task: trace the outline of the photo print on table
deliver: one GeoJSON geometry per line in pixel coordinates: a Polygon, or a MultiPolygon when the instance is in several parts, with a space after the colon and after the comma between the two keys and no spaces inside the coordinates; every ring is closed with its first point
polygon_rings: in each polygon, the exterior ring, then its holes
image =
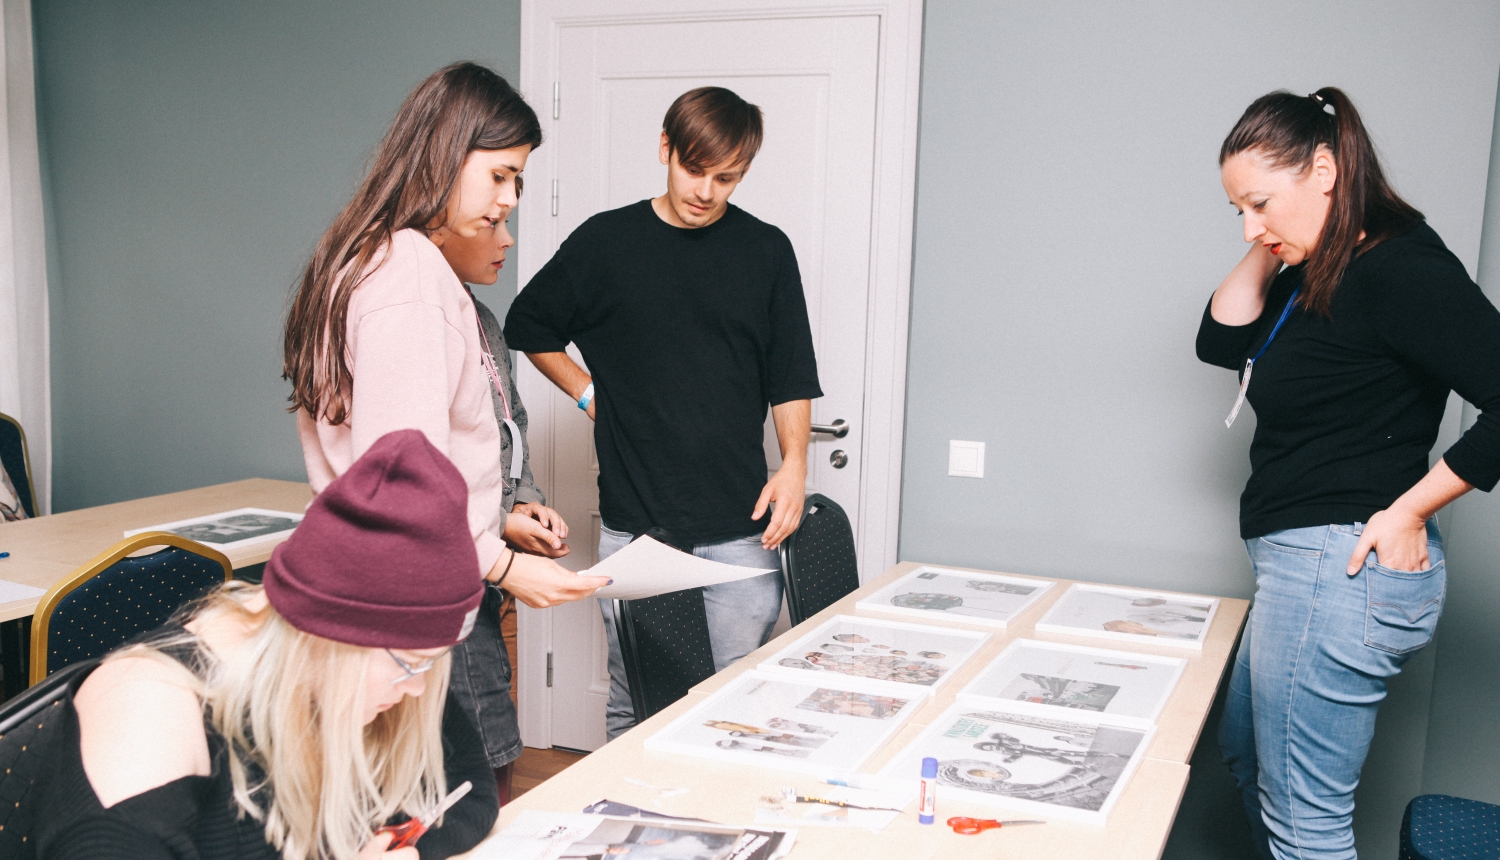
{"type": "Polygon", "coordinates": [[[829,686],[822,678],[799,679],[752,672],[740,676],[643,742],[646,749],[809,773],[845,773],[854,771],[879,750],[925,701],[923,696],[894,697],[875,692],[829,686]]]}
{"type": "Polygon", "coordinates": [[[1019,639],[1007,646],[959,695],[1021,704],[1028,710],[1060,716],[1059,708],[1079,712],[1078,716],[1103,715],[1109,719],[1151,725],[1172,692],[1187,662],[1182,658],[1140,654],[1068,644],[1019,639]]]}
{"type": "Polygon", "coordinates": [[[856,609],[918,617],[938,618],[1003,628],[1033,605],[1056,583],[1052,581],[954,570],[923,566],[857,602],[856,609]]]}
{"type": "Polygon", "coordinates": [[[760,664],[759,669],[770,673],[828,677],[840,676],[881,686],[888,690],[934,690],[944,683],[989,639],[988,634],[967,630],[841,615],[835,617],[760,664]]]}
{"type": "Polygon", "coordinates": [[[302,520],[303,514],[255,508],[243,508],[235,510],[126,531],[123,536],[128,537],[148,531],[164,531],[223,550],[276,537],[290,534],[302,520]]]}
{"type": "Polygon", "coordinates": [[[883,776],[908,779],[920,770],[922,757],[937,757],[939,794],[1038,815],[1102,824],[1143,755],[1156,728],[1068,720],[984,707],[978,702],[960,700],[927,728],[880,771],[883,776]]]}
{"type": "Polygon", "coordinates": [[[1074,583],[1035,626],[1036,631],[1073,635],[1086,636],[1196,649],[1201,649],[1219,604],[1216,598],[1074,583]]]}

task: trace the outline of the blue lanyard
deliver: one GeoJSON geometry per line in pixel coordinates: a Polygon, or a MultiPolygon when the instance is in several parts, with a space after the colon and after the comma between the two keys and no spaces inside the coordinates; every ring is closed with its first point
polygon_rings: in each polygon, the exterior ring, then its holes
{"type": "Polygon", "coordinates": [[[1300,285],[1292,294],[1271,333],[1264,345],[1259,350],[1251,361],[1253,363],[1259,360],[1274,339],[1291,312],[1297,298],[1300,293],[1300,285]]]}

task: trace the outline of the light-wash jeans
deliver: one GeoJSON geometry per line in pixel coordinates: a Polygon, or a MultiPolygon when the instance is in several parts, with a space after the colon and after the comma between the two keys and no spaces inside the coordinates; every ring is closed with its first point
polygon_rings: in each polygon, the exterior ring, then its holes
{"type": "Polygon", "coordinates": [[[1398,674],[1408,658],[1431,641],[1445,598],[1446,573],[1441,538],[1434,520],[1427,524],[1430,568],[1419,572],[1396,571],[1376,563],[1373,551],[1356,577],[1344,572],[1364,527],[1362,523],[1284,530],[1246,541],[1258,587],[1234,667],[1218,740],[1225,759],[1236,779],[1261,857],[1282,860],[1353,860],[1356,856],[1352,826],[1353,797],[1374,731],[1378,705],[1386,695],[1388,679],[1398,674]]]}
{"type": "MultiPolygon", "coordinates": [[[[715,671],[720,671],[766,643],[779,616],[782,602],[783,584],[778,551],[762,549],[760,533],[752,536],[715,543],[694,545],[693,554],[701,558],[732,565],[774,570],[769,574],[705,587],[703,591],[715,671]]],[[[609,650],[610,695],[606,709],[606,731],[611,741],[636,724],[610,600],[599,599],[604,618],[609,650]]],[[[634,535],[601,527],[598,556],[602,561],[626,546],[634,535]]]]}

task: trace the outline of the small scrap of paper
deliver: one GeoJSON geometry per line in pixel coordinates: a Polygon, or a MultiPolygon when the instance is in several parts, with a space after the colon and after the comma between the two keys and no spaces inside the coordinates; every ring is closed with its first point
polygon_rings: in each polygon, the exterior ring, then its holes
{"type": "Polygon", "coordinates": [[[45,590],[0,579],[0,603],[6,603],[19,600],[38,598],[45,594],[45,590]]]}

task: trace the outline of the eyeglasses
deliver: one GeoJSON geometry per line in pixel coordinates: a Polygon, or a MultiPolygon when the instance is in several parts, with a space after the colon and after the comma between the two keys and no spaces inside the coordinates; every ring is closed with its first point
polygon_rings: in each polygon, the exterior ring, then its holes
{"type": "Polygon", "coordinates": [[[390,682],[393,687],[411,678],[429,671],[433,669],[437,661],[442,655],[428,659],[414,666],[403,660],[387,647],[386,652],[406,673],[390,682]]]}

